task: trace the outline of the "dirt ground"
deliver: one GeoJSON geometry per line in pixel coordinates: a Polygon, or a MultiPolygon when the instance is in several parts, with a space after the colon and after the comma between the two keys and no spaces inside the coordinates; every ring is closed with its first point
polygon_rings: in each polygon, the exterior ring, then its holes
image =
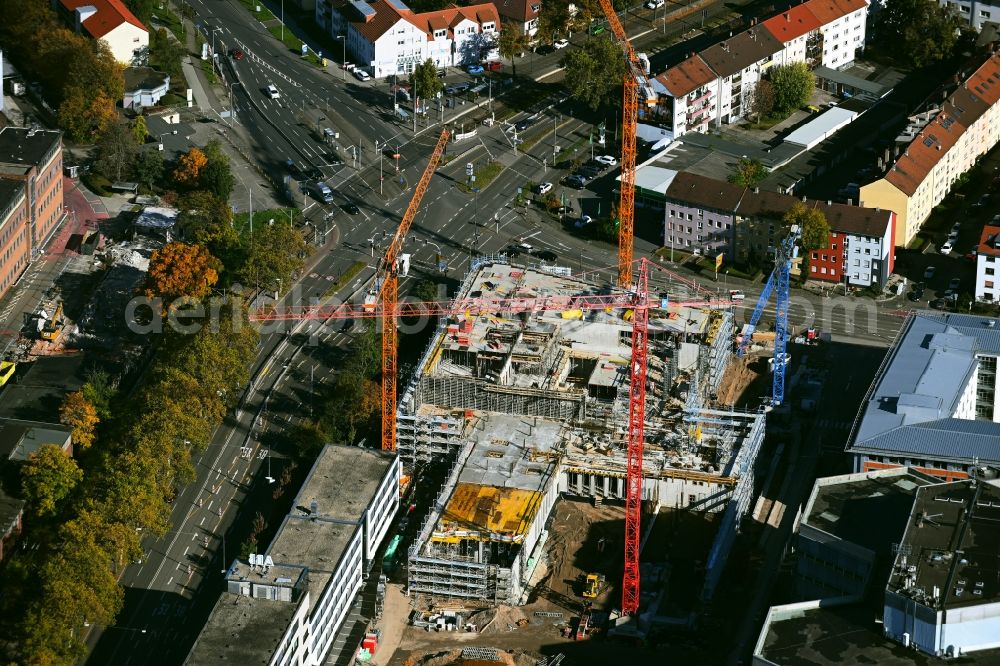
{"type": "Polygon", "coordinates": [[[745,360],[736,359],[727,367],[717,393],[719,403],[725,405],[736,405],[744,402],[744,394],[757,378],[759,374],[750,368],[749,358],[745,360]]]}

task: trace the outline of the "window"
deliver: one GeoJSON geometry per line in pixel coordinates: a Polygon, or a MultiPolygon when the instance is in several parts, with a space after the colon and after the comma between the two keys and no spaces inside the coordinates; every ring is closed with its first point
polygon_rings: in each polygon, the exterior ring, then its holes
{"type": "Polygon", "coordinates": [[[980,17],[989,19],[991,15],[989,10],[980,10],[980,17]]]}
{"type": "MultiPolygon", "coordinates": [[[[835,243],[833,244],[832,245],[832,250],[836,251],[837,249],[837,244],[835,243]]],[[[835,237],[835,234],[834,235],[835,237]]]]}
{"type": "Polygon", "coordinates": [[[984,269],[986,275],[994,275],[995,273],[995,269],[990,267],[988,267],[984,269]]]}
{"type": "Polygon", "coordinates": [[[984,283],[984,287],[990,289],[994,288],[994,282],[992,281],[985,281],[984,283]]]}

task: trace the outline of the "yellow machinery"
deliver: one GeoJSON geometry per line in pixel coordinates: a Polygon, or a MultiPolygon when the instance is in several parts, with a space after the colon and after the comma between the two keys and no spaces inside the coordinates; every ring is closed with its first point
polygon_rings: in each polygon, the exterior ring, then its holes
{"type": "Polygon", "coordinates": [[[594,573],[585,575],[586,576],[584,588],[582,596],[586,598],[593,599],[598,596],[605,582],[605,576],[594,573]]]}
{"type": "Polygon", "coordinates": [[[57,339],[62,331],[63,325],[62,317],[63,309],[62,303],[58,303],[52,318],[46,321],[40,332],[40,337],[45,340],[52,341],[57,339]]]}
{"type": "Polygon", "coordinates": [[[0,386],[4,386],[13,375],[16,369],[16,363],[11,361],[2,361],[0,364],[0,386]]]}

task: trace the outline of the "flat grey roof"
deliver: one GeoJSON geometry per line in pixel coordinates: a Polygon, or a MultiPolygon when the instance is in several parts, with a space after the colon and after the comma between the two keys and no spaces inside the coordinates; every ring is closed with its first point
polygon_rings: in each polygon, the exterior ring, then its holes
{"type": "Polygon", "coordinates": [[[785,142],[802,146],[809,149],[828,138],[855,119],[859,114],[854,111],[839,107],[834,107],[823,112],[815,118],[795,129],[784,138],[785,142]]]}
{"type": "Polygon", "coordinates": [[[31,454],[36,453],[44,444],[53,444],[61,447],[71,435],[71,428],[58,424],[8,419],[0,419],[0,454],[6,459],[25,461],[31,454]]]}
{"type": "Polygon", "coordinates": [[[996,602],[1000,595],[1000,489],[989,482],[963,481],[919,488],[887,589],[908,596],[928,607],[938,609],[962,607],[996,602]]]}
{"type": "MultiPolygon", "coordinates": [[[[938,314],[927,312],[920,312],[909,318],[890,357],[862,406],[862,413],[849,447],[886,446],[888,441],[874,442],[875,438],[901,427],[941,420],[948,421],[928,430],[945,430],[952,426],[968,427],[950,418],[961,395],[977,366],[976,353],[1000,354],[1000,331],[989,324],[990,319],[979,316],[938,314]]],[[[964,442],[945,432],[941,432],[941,449],[961,455],[955,448],[964,442]]],[[[924,432],[925,438],[936,433],[924,432]]]]}
{"type": "Polygon", "coordinates": [[[23,166],[33,165],[38,167],[61,142],[62,135],[61,131],[8,126],[0,130],[0,163],[15,165],[19,168],[23,166]]]}
{"type": "MultiPolygon", "coordinates": [[[[868,664],[880,666],[937,666],[945,662],[888,640],[881,634],[881,626],[873,622],[879,610],[865,605],[853,605],[799,610],[772,609],[772,613],[778,614],[766,628],[763,644],[757,654],[779,666],[843,666],[847,664],[868,664]]],[[[962,664],[1000,664],[1000,649],[962,654],[962,664]]]]}
{"type": "Polygon", "coordinates": [[[395,455],[359,447],[327,445],[318,458],[293,503],[293,511],[298,507],[311,511],[312,501],[317,503],[317,516],[329,520],[358,523],[362,520],[364,511],[373,498],[379,486],[395,459],[395,455]]]}
{"type": "Polygon", "coordinates": [[[285,519],[277,534],[266,552],[276,564],[294,564],[307,567],[309,571],[307,588],[310,592],[310,613],[320,597],[322,592],[354,535],[361,527],[357,525],[340,523],[322,519],[314,520],[308,517],[289,515],[285,519]]]}
{"type": "Polygon", "coordinates": [[[255,599],[233,594],[224,593],[217,603],[197,639],[185,663],[194,666],[214,666],[223,662],[238,664],[268,664],[283,635],[290,625],[298,604],[286,602],[255,599]]]}
{"type": "Polygon", "coordinates": [[[804,513],[803,522],[837,537],[864,547],[874,552],[888,551],[889,543],[899,541],[911,510],[917,489],[941,481],[907,468],[894,468],[884,470],[817,479],[804,513]]]}

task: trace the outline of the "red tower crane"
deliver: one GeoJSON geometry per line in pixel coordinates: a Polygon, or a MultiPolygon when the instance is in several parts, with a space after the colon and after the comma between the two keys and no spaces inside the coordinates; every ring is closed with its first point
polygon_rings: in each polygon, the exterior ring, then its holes
{"type": "Polygon", "coordinates": [[[600,4],[625,58],[627,70],[624,77],[622,117],[622,133],[619,220],[619,284],[625,288],[631,286],[633,257],[634,208],[636,164],[636,141],[638,110],[640,95],[647,106],[655,105],[657,96],[650,85],[643,65],[636,54],[618,17],[611,0],[600,0],[600,4]]]}

